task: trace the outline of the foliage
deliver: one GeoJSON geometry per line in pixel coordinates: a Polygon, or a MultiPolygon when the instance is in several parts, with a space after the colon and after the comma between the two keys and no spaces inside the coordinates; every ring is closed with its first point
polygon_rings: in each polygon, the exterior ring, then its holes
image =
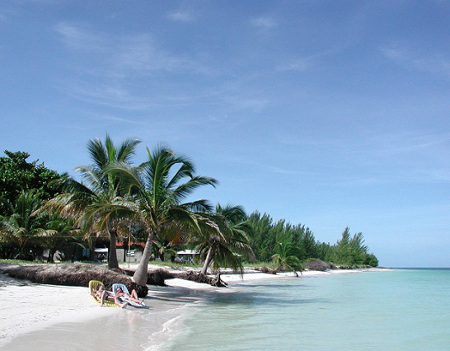
{"type": "Polygon", "coordinates": [[[293,225],[283,220],[276,222],[267,214],[262,215],[258,212],[253,212],[249,218],[249,223],[253,229],[251,239],[251,245],[253,249],[257,260],[264,261],[268,261],[276,255],[281,255],[281,257],[275,256],[275,260],[280,260],[284,253],[276,251],[280,249],[279,243],[287,239],[292,253],[288,256],[295,256],[301,262],[311,258],[316,258],[328,262],[333,262],[337,264],[350,267],[360,265],[378,266],[378,260],[373,254],[369,254],[362,233],[358,233],[351,237],[348,227],[345,229],[341,239],[334,245],[317,241],[310,229],[301,224],[297,225],[293,225]]]}
{"type": "Polygon", "coordinates": [[[284,236],[277,238],[278,240],[275,249],[276,254],[271,257],[274,264],[277,270],[283,271],[287,270],[292,271],[297,275],[297,271],[302,271],[303,267],[299,258],[298,257],[299,245],[294,242],[294,238],[291,236],[284,236]]]}
{"type": "Polygon", "coordinates": [[[40,194],[36,189],[26,191],[23,191],[19,194],[14,203],[8,202],[9,208],[7,216],[0,216],[0,241],[11,244],[18,250],[17,255],[19,259],[23,259],[26,257],[25,252],[25,247],[37,237],[45,235],[45,230],[41,226],[42,223],[38,217],[33,214],[37,210],[41,203],[40,194]]]}
{"type": "Polygon", "coordinates": [[[159,241],[155,241],[153,242],[152,251],[152,255],[160,259],[160,261],[164,262],[166,258],[166,256],[170,255],[171,257],[175,256],[177,251],[176,250],[172,248],[172,242],[159,241]]]}
{"type": "Polygon", "coordinates": [[[310,229],[303,225],[293,225],[283,220],[274,223],[271,217],[266,214],[262,215],[257,212],[250,214],[249,223],[252,228],[252,236],[251,245],[254,251],[257,260],[265,261],[269,261],[274,253],[274,250],[280,241],[276,238],[290,238],[291,245],[295,246],[296,256],[301,261],[311,257],[316,257],[318,254],[318,245],[313,234],[310,229]]]}
{"type": "Polygon", "coordinates": [[[160,235],[168,229],[181,232],[187,232],[200,229],[194,211],[207,211],[211,208],[206,200],[183,203],[182,201],[199,187],[206,185],[214,185],[218,182],[212,178],[195,175],[195,168],[192,162],[187,158],[176,154],[170,149],[163,147],[159,147],[152,152],[147,148],[147,161],[139,167],[133,167],[123,162],[117,162],[108,166],[108,173],[113,175],[119,179],[122,191],[128,194],[127,206],[133,211],[135,220],[139,220],[145,228],[147,238],[142,258],[133,278],[137,284],[144,285],[147,279],[148,263],[151,253],[154,239],[158,240],[160,235]]]}
{"type": "Polygon", "coordinates": [[[7,203],[14,203],[16,199],[22,191],[36,189],[40,198],[45,200],[51,198],[56,194],[56,190],[49,186],[50,182],[59,178],[60,176],[57,172],[46,168],[43,163],[39,164],[37,160],[32,162],[26,162],[30,155],[25,152],[17,152],[5,151],[6,157],[0,157],[0,214],[6,215],[11,213],[10,207],[7,203]]]}
{"type": "Polygon", "coordinates": [[[345,229],[340,240],[333,245],[317,241],[309,228],[301,224],[294,225],[283,220],[274,221],[269,214],[254,212],[248,217],[240,206],[217,206],[214,212],[206,200],[183,202],[198,188],[205,185],[215,185],[218,181],[209,177],[197,176],[192,162],[187,158],[176,154],[166,147],[158,147],[152,152],[147,148],[147,161],[137,168],[130,163],[139,140],[127,139],[117,148],[107,134],[105,140],[94,139],[89,141],[87,147],[92,161],[92,165],[76,167],[84,182],[79,182],[66,175],[60,175],[36,161],[29,163],[27,153],[5,151],[6,157],[0,158],[0,250],[4,256],[11,257],[18,254],[24,258],[26,250],[36,250],[40,247],[50,248],[50,256],[57,249],[71,242],[78,242],[82,232],[92,248],[94,234],[108,236],[110,244],[108,266],[117,269],[116,240],[119,236],[132,237],[134,241],[146,242],[142,259],[134,277],[135,281],[144,284],[147,276],[147,263],[151,256],[164,260],[166,256],[175,254],[175,250],[189,244],[197,246],[204,261],[202,270],[205,274],[208,268],[230,267],[242,271],[244,259],[271,262],[280,270],[302,270],[301,262],[314,257],[323,261],[349,267],[361,265],[378,266],[378,258],[367,250],[362,233],[350,234],[349,228],[345,229]],[[44,199],[45,204],[37,209],[44,199]]]}
{"type": "Polygon", "coordinates": [[[67,245],[71,243],[79,244],[81,237],[81,231],[78,229],[74,229],[74,225],[72,220],[57,217],[47,219],[45,229],[43,233],[44,235],[40,241],[40,245],[45,248],[49,250],[47,262],[54,262],[54,256],[57,250],[63,248],[67,245]]]}
{"type": "Polygon", "coordinates": [[[236,271],[243,272],[243,265],[242,261],[243,257],[253,258],[253,252],[249,242],[249,234],[251,234],[252,228],[248,223],[246,214],[241,206],[234,206],[228,205],[224,207],[218,204],[214,213],[210,214],[209,213],[199,214],[198,219],[201,227],[201,231],[195,235],[193,240],[196,245],[196,249],[200,251],[200,257],[204,260],[204,264],[201,273],[206,274],[211,262],[216,270],[222,267],[231,267],[236,271]]]}
{"type": "Polygon", "coordinates": [[[55,214],[74,220],[76,225],[82,229],[86,234],[95,233],[99,235],[106,233],[110,238],[110,245],[107,265],[111,268],[118,268],[116,245],[117,232],[120,224],[129,219],[133,214],[129,207],[125,205],[124,195],[120,190],[118,177],[106,172],[108,166],[117,162],[128,162],[135,151],[135,147],[140,141],[133,139],[126,139],[117,149],[110,138],[107,134],[104,144],[100,139],[89,140],[88,148],[93,164],[89,166],[76,167],[76,171],[80,173],[86,184],[80,183],[66,175],[59,182],[62,186],[64,192],[51,199],[40,210],[45,213],[55,214]]]}
{"type": "Polygon", "coordinates": [[[351,237],[349,228],[347,226],[342,234],[342,238],[339,240],[334,248],[333,258],[333,262],[336,264],[350,266],[362,265],[364,263],[365,255],[367,255],[367,247],[364,243],[364,239],[362,233],[357,233],[352,237],[351,237]]]}

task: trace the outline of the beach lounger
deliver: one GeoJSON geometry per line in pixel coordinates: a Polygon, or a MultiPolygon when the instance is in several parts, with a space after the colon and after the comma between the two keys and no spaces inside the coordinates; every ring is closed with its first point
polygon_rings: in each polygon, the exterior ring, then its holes
{"type": "MultiPolygon", "coordinates": [[[[127,289],[126,285],[119,283],[117,283],[112,285],[112,290],[114,295],[116,295],[117,289],[120,288],[121,288],[124,293],[129,296],[131,296],[128,289],[127,289]]],[[[130,305],[134,307],[140,308],[144,308],[146,307],[145,303],[135,302],[137,301],[132,301],[125,297],[118,298],[124,302],[126,302],[130,305]]]]}
{"type": "MultiPolygon", "coordinates": [[[[95,295],[95,291],[97,290],[99,285],[103,286],[104,288],[104,284],[100,281],[92,280],[90,281],[89,282],[89,291],[90,293],[98,303],[101,303],[101,298],[95,295]]],[[[108,300],[106,299],[103,301],[104,305],[104,306],[113,307],[118,307],[118,305],[116,305],[114,301],[108,300]]]]}

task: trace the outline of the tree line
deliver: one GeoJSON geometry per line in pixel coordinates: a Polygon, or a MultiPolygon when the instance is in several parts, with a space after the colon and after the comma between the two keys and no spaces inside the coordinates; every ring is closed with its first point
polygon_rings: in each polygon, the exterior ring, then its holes
{"type": "Polygon", "coordinates": [[[348,227],[345,228],[339,240],[334,244],[322,242],[316,239],[312,231],[304,225],[300,224],[294,225],[289,223],[284,220],[275,221],[270,215],[257,212],[253,212],[248,218],[248,222],[252,228],[251,245],[257,260],[262,262],[266,262],[273,259],[274,254],[286,258],[293,255],[300,262],[304,262],[311,259],[318,259],[327,262],[332,262],[336,265],[348,267],[363,266],[370,266],[374,267],[378,266],[378,261],[375,255],[369,252],[362,233],[356,233],[352,236],[348,227]]]}
{"type": "Polygon", "coordinates": [[[28,162],[29,153],[5,151],[6,157],[0,157],[0,253],[2,257],[34,258],[42,248],[50,250],[49,259],[56,250],[68,245],[81,245],[92,249],[97,237],[104,237],[109,243],[108,266],[117,269],[116,243],[118,239],[126,237],[145,243],[143,255],[134,278],[137,283],[144,282],[147,272],[147,263],[152,256],[162,258],[180,248],[192,248],[199,251],[203,263],[202,272],[206,273],[209,267],[229,267],[242,271],[243,263],[251,261],[272,262],[280,269],[301,269],[303,261],[312,258],[316,258],[342,265],[377,265],[376,257],[369,253],[361,233],[351,236],[347,227],[341,238],[335,245],[318,242],[311,231],[303,225],[291,225],[283,220],[276,222],[268,215],[255,212],[247,216],[242,206],[214,206],[204,199],[184,201],[200,187],[217,185],[217,179],[198,175],[191,160],[168,148],[160,147],[151,150],[147,148],[147,158],[145,162],[137,166],[131,162],[140,140],[128,139],[116,146],[107,134],[105,140],[95,139],[89,141],[87,147],[92,164],[75,168],[82,180],[78,181],[66,174],[59,174],[38,161],[28,162]]]}

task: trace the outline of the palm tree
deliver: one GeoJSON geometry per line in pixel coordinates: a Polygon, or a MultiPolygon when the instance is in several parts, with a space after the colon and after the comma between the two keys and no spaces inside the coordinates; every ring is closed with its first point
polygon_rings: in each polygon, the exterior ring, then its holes
{"type": "Polygon", "coordinates": [[[200,257],[204,259],[204,264],[201,271],[202,274],[206,274],[209,266],[213,263],[216,269],[223,265],[232,267],[236,271],[243,273],[242,254],[253,258],[253,252],[249,244],[249,236],[252,231],[251,227],[247,221],[247,217],[242,207],[228,205],[222,208],[219,203],[214,214],[205,214],[199,217],[199,223],[203,224],[201,234],[196,238],[197,244],[196,249],[200,251],[200,257]]]}
{"type": "Polygon", "coordinates": [[[0,240],[6,242],[11,243],[19,249],[19,258],[24,260],[25,256],[24,251],[28,243],[37,237],[44,235],[45,230],[41,226],[41,220],[33,214],[40,206],[42,201],[38,191],[34,189],[26,191],[22,190],[14,203],[7,202],[11,215],[7,216],[0,216],[0,240]]]}
{"type": "Polygon", "coordinates": [[[45,212],[56,213],[66,218],[72,218],[80,228],[88,234],[94,232],[98,235],[105,231],[110,238],[110,244],[108,258],[108,265],[109,269],[118,268],[118,264],[116,250],[117,228],[120,223],[130,217],[133,213],[125,203],[119,185],[119,180],[115,175],[106,172],[107,167],[114,163],[128,163],[135,152],[136,145],[141,141],[134,139],[126,139],[119,148],[115,147],[110,137],[106,134],[105,143],[98,139],[90,140],[87,145],[93,164],[89,166],[76,167],[76,171],[80,173],[85,183],[81,183],[65,175],[56,183],[62,186],[64,192],[45,203],[41,211],[45,212]]]}
{"type": "Polygon", "coordinates": [[[271,257],[275,265],[277,270],[288,270],[294,272],[295,275],[298,276],[297,271],[302,271],[303,267],[299,259],[295,254],[298,248],[293,244],[291,238],[284,238],[284,240],[279,238],[275,250],[278,252],[271,257]]]}
{"type": "Polygon", "coordinates": [[[200,230],[194,211],[207,211],[211,209],[206,199],[193,202],[181,203],[184,199],[200,186],[207,185],[214,185],[218,182],[211,177],[195,176],[195,168],[191,161],[185,157],[177,155],[170,149],[163,147],[158,147],[153,153],[147,148],[148,161],[136,169],[120,161],[108,167],[108,172],[121,180],[122,191],[129,193],[129,208],[135,213],[135,218],[140,220],[145,227],[147,239],[141,260],[132,278],[138,285],[145,285],[147,281],[148,264],[154,239],[159,237],[160,233],[169,227],[178,231],[200,230]]]}
{"type": "Polygon", "coordinates": [[[69,242],[78,242],[81,238],[79,229],[74,228],[73,222],[74,221],[62,218],[57,217],[53,218],[50,218],[47,222],[46,228],[43,233],[44,238],[43,242],[44,247],[49,249],[49,252],[47,260],[47,263],[54,262],[54,255],[58,248],[69,242]]]}

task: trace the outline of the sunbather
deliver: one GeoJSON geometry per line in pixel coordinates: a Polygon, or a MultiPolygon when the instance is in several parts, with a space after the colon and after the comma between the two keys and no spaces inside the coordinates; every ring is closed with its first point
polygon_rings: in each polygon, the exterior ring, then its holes
{"type": "Polygon", "coordinates": [[[122,301],[124,300],[135,301],[133,302],[143,303],[144,300],[140,300],[135,290],[134,289],[131,291],[131,295],[123,291],[122,288],[119,287],[116,289],[115,298],[119,299],[119,297],[122,301]]]}
{"type": "Polygon", "coordinates": [[[98,283],[96,290],[91,291],[91,294],[96,297],[101,298],[105,291],[103,285],[99,284],[98,283]]]}
{"type": "Polygon", "coordinates": [[[91,293],[96,297],[99,298],[101,302],[101,306],[103,306],[106,299],[107,300],[114,301],[114,297],[113,297],[112,293],[109,292],[105,290],[104,286],[100,284],[98,284],[97,289],[91,293]]]}

